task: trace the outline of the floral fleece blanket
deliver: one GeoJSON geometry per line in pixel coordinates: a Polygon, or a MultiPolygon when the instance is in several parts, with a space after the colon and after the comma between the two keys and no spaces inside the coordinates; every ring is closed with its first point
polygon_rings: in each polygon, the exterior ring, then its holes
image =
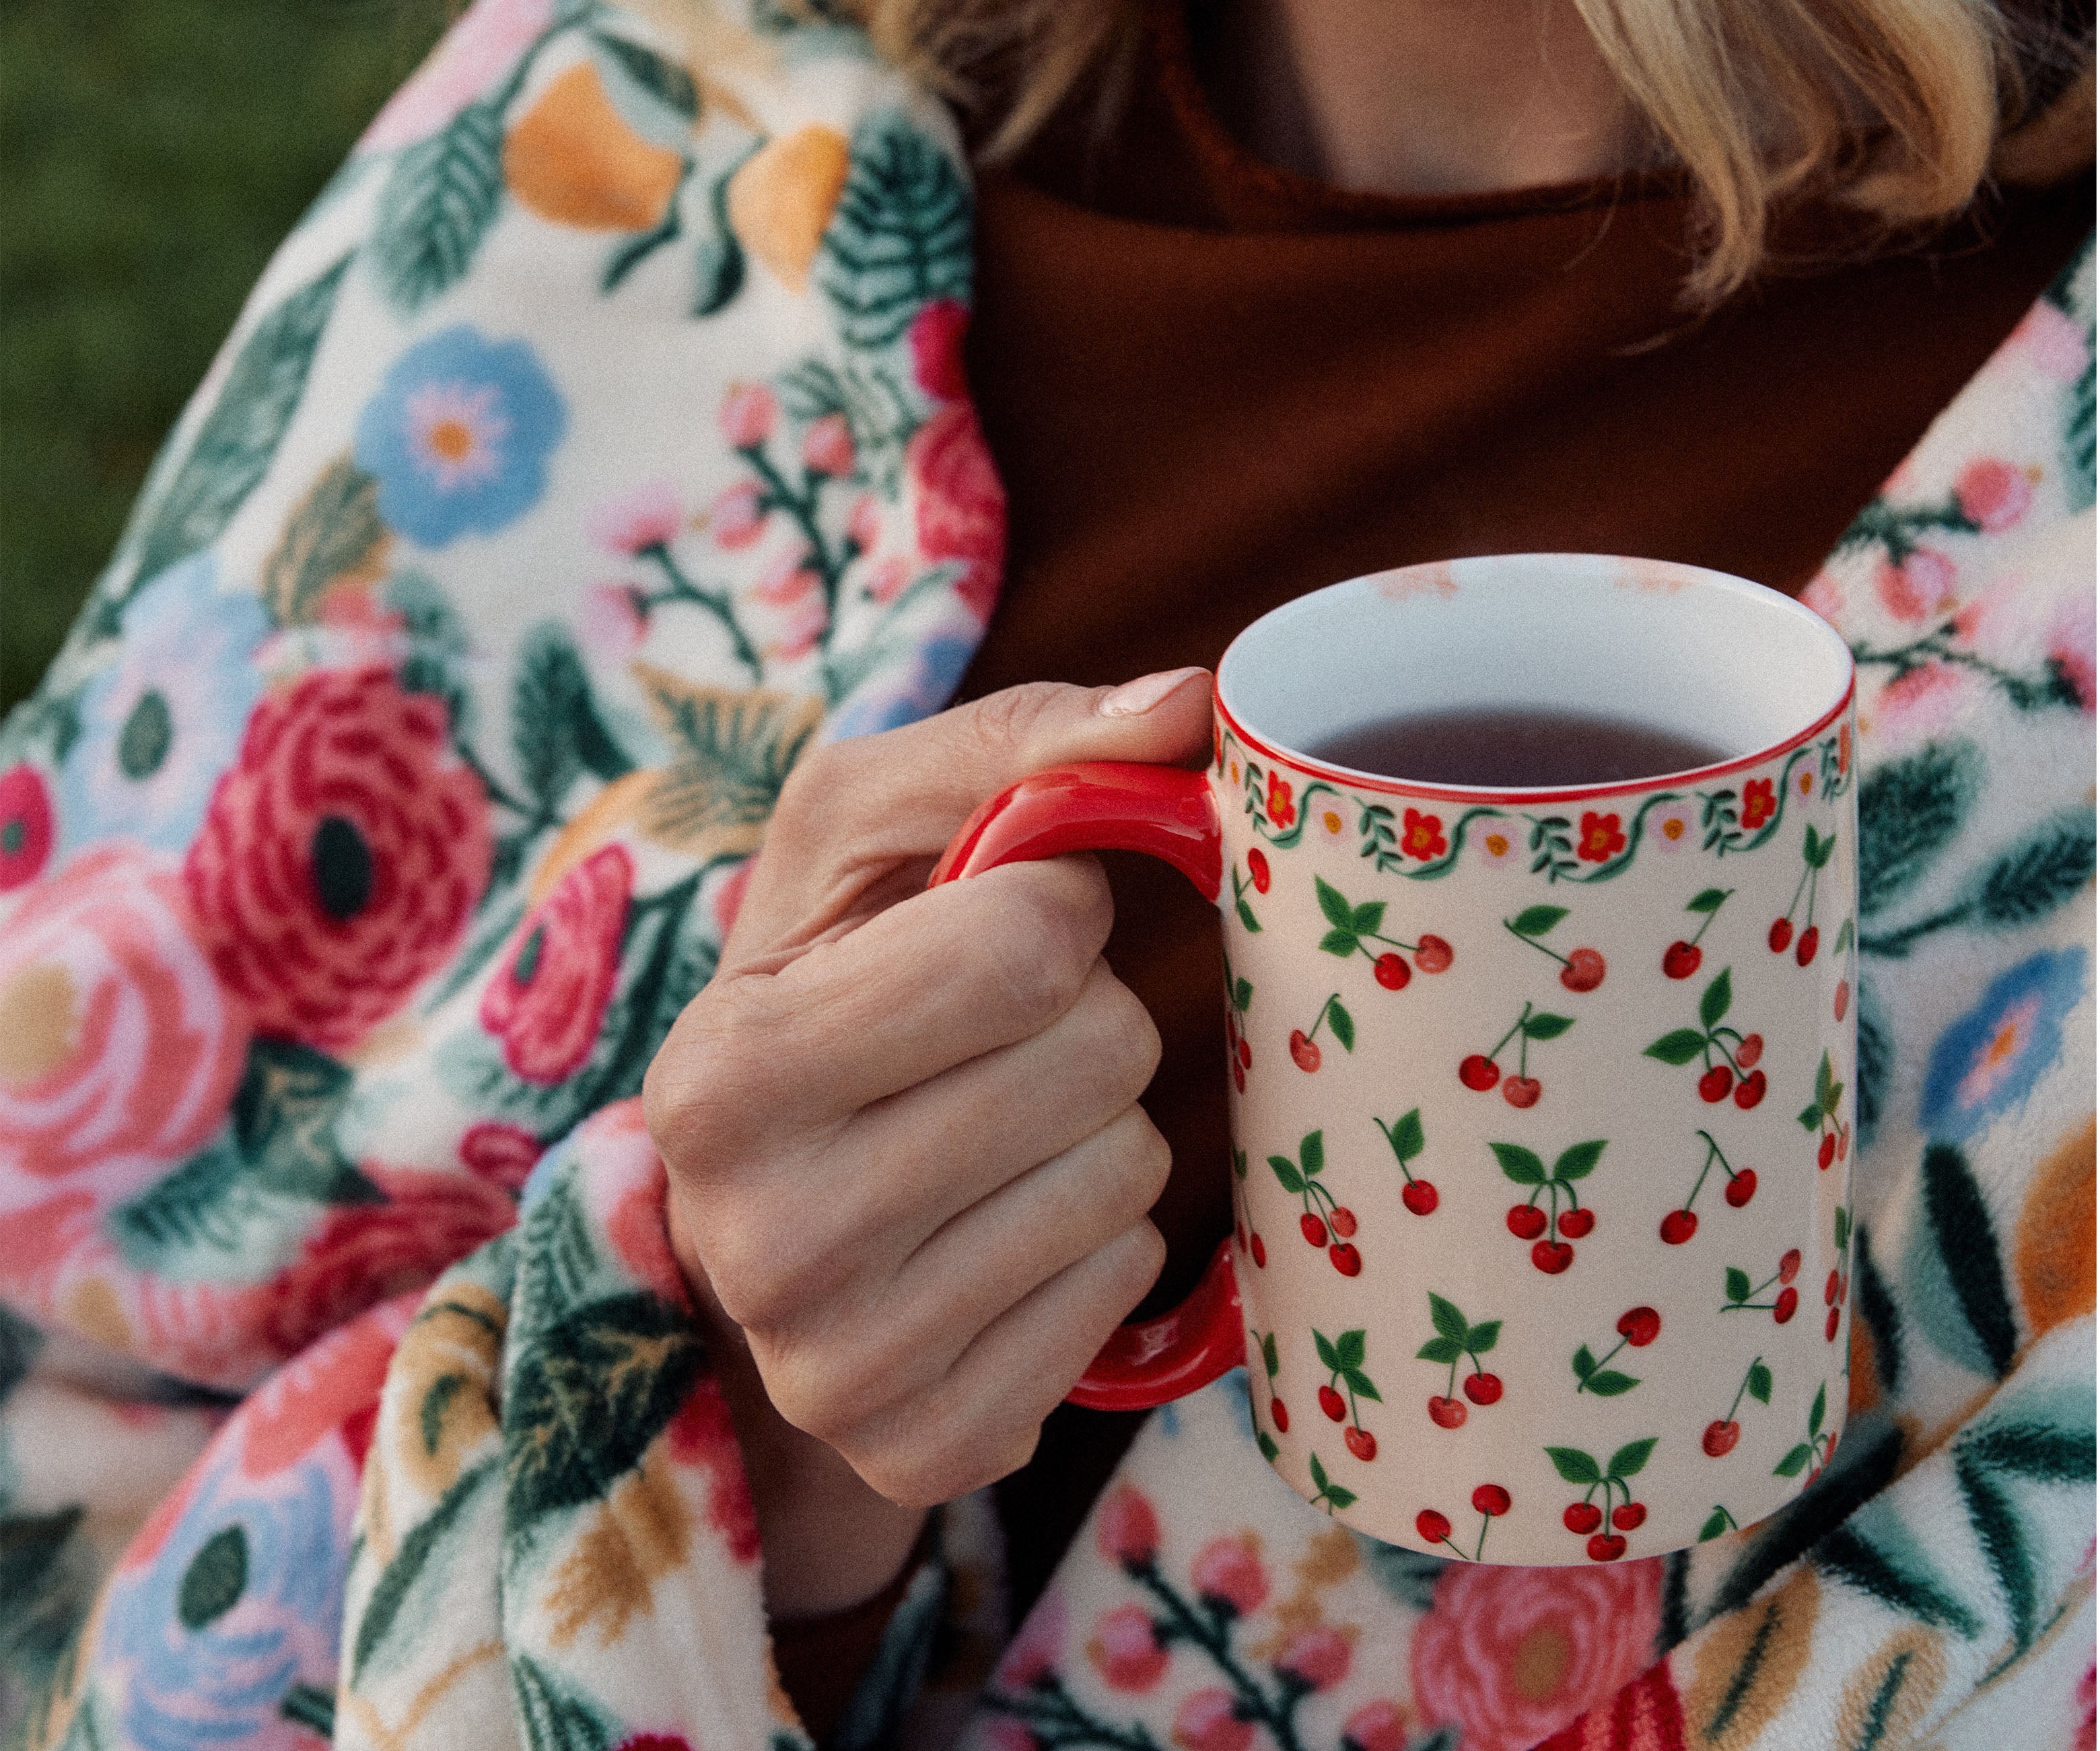
{"type": "MultiPolygon", "coordinates": [[[[392,104],[278,258],[174,435],[69,645],[0,748],[0,1734],[31,1746],[465,1751],[792,1751],[807,1738],[773,1675],[749,1497],[731,1429],[663,1236],[663,1180],[634,1099],[655,1043],[704,981],[783,775],[814,739],[876,731],[941,707],[985,626],[1002,564],[1003,502],[959,367],[971,276],[971,192],[948,119],[837,22],[750,0],[685,46],[597,0],[482,0],[392,104]]],[[[1860,658],[1861,898],[1831,950],[1851,958],[1861,1045],[1851,1269],[1823,1291],[1855,1307],[1845,1440],[1807,1426],[1795,1504],[1670,1559],[1540,1571],[1439,1561],[1356,1540],[1265,1475],[1238,1377],[1154,1417],[1028,1621],[1005,1622],[995,1524],[981,1501],[952,1506],[836,1739],[845,1746],[1318,1751],[1643,1750],[2093,1744],[2093,289],[2090,249],[2042,299],[1849,532],[1810,595],[1860,658]]]]}

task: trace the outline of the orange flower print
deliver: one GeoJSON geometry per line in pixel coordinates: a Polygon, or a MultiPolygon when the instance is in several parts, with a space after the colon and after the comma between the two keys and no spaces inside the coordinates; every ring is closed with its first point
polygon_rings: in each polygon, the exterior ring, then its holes
{"type": "Polygon", "coordinates": [[[1755,778],[1748,782],[1745,787],[1741,818],[1742,827],[1746,831],[1754,831],[1771,819],[1776,811],[1774,782],[1769,778],[1755,778]]]}
{"type": "Polygon", "coordinates": [[[1405,854],[1426,861],[1444,855],[1449,846],[1443,831],[1440,817],[1409,808],[1405,810],[1401,847],[1405,854]]]}
{"type": "Polygon", "coordinates": [[[1290,783],[1278,774],[1272,771],[1268,779],[1266,805],[1268,815],[1274,826],[1280,829],[1288,828],[1295,818],[1296,812],[1290,783]]]}
{"type": "Polygon", "coordinates": [[[1851,726],[1848,723],[1841,723],[1838,730],[1837,751],[1838,769],[1841,775],[1849,770],[1851,754],[1851,726]]]}
{"type": "Polygon", "coordinates": [[[1805,798],[1810,794],[1813,786],[1813,774],[1805,767],[1797,775],[1796,782],[1797,790],[1805,798]]]}
{"type": "Polygon", "coordinates": [[[1602,863],[1624,849],[1627,843],[1617,813],[1601,814],[1585,810],[1582,818],[1577,855],[1582,860],[1602,863]]]}

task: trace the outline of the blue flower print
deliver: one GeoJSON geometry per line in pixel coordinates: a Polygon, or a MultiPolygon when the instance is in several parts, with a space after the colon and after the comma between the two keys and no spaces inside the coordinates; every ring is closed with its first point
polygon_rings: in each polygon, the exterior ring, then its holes
{"type": "Polygon", "coordinates": [[[59,773],[60,836],[66,848],[118,836],[155,849],[179,851],[195,836],[218,774],[236,758],[249,713],[262,692],[262,677],[251,658],[269,628],[266,611],[253,593],[220,590],[214,558],[204,552],[161,572],[135,595],[122,614],[122,640],[113,662],[84,686],[77,703],[80,731],[59,773]]]}
{"type": "Polygon", "coordinates": [[[185,1751],[264,1741],[294,1683],[333,1684],[348,1541],[350,1509],[326,1466],[302,1462],[261,1480],[245,1477],[233,1449],[223,1445],[163,1543],[141,1568],[120,1569],[111,1582],[99,1657],[101,1665],[123,1675],[125,1742],[152,1751],[185,1751]]]}
{"type": "Polygon", "coordinates": [[[918,721],[944,708],[956,690],[976,649],[975,641],[950,636],[930,638],[915,655],[901,686],[871,690],[854,698],[840,712],[825,738],[834,740],[883,731],[918,721]]]}
{"type": "Polygon", "coordinates": [[[460,324],[417,343],[396,361],[360,417],[354,446],[355,461],[379,481],[379,512],[390,527],[426,548],[443,547],[465,531],[493,534],[515,521],[536,503],[545,488],[547,458],[564,434],[567,418],[562,399],[529,346],[520,341],[492,343],[470,326],[460,324]]]}
{"type": "Polygon", "coordinates": [[[1947,1029],[1934,1048],[1924,1082],[1920,1124],[1929,1136],[1950,1141],[1962,1141],[1979,1133],[1998,1114],[2018,1105],[2061,1055],[2062,1018],[2078,1003],[2085,985],[2085,953],[2080,947],[2036,955],[1992,981],[1979,1003],[1947,1029]]]}

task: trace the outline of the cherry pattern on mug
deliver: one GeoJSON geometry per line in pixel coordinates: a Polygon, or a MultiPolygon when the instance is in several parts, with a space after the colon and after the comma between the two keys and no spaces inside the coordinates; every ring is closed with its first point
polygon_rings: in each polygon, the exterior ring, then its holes
{"type": "Polygon", "coordinates": [[[1701,1438],[1701,1449],[1709,1458],[1722,1459],[1735,1449],[1743,1431],[1736,1415],[1745,1395],[1759,1403],[1769,1405],[1772,1387],[1772,1373],[1760,1356],[1753,1359],[1738,1387],[1725,1415],[1708,1423],[1701,1438]]]}
{"type": "MultiPolygon", "coordinates": [[[[1277,1434],[1287,1434],[1291,1424],[1288,1408],[1277,1392],[1277,1383],[1281,1365],[1275,1334],[1249,1332],[1256,1340],[1256,1347],[1263,1362],[1268,1392],[1268,1416],[1277,1434]]],[[[1256,1442],[1264,1458],[1273,1464],[1280,1452],[1273,1436],[1256,1421],[1256,1442]]]]}
{"type": "Polygon", "coordinates": [[[1418,1534],[1427,1545],[1443,1545],[1462,1561],[1478,1562],[1484,1559],[1488,1530],[1492,1523],[1508,1513],[1513,1501],[1508,1490],[1499,1484],[1487,1482],[1476,1486],[1471,1497],[1472,1508],[1482,1517],[1474,1549],[1469,1553],[1451,1539],[1452,1524],[1449,1518],[1436,1508],[1425,1508],[1418,1514],[1415,1524],[1418,1534]]]}
{"type": "Polygon", "coordinates": [[[1660,1438],[1648,1436],[1627,1443],[1617,1449],[1604,1467],[1589,1453],[1573,1447],[1550,1446],[1545,1450],[1561,1478],[1570,1484],[1583,1486],[1584,1494],[1563,1511],[1563,1524],[1569,1532],[1586,1538],[1586,1554],[1594,1561],[1615,1561],[1626,1554],[1626,1534],[1638,1528],[1647,1519],[1647,1507],[1635,1498],[1630,1480],[1643,1470],[1660,1438]],[[1614,1506],[1615,1495],[1624,1497],[1614,1506]]]}
{"type": "Polygon", "coordinates": [[[1537,904],[1502,921],[1503,928],[1520,941],[1560,964],[1560,983],[1570,992],[1580,994],[1594,990],[1604,982],[1608,969],[1604,956],[1593,946],[1577,946],[1564,955],[1541,940],[1568,915],[1568,907],[1537,904]]]}
{"type": "Polygon", "coordinates": [[[1523,1145],[1493,1141],[1489,1145],[1507,1180],[1533,1188],[1527,1201],[1508,1209],[1505,1225],[1520,1240],[1533,1240],[1531,1259],[1538,1271],[1554,1276],[1567,1270],[1575,1260],[1573,1242],[1590,1233],[1595,1226],[1595,1211],[1582,1207],[1574,1183],[1594,1172],[1608,1144],[1603,1139],[1573,1144],[1561,1152],[1550,1171],[1539,1155],[1523,1145]],[[1540,1211],[1538,1201],[1542,1192],[1547,1195],[1547,1209],[1540,1211]],[[1568,1206],[1564,1213],[1559,1207],[1564,1195],[1568,1206]]]}
{"type": "Polygon", "coordinates": [[[1805,824],[1802,856],[1804,867],[1785,914],[1775,919],[1767,933],[1767,945],[1774,955],[1785,954],[1791,942],[1796,964],[1806,968],[1815,957],[1819,944],[1819,930],[1814,921],[1817,879],[1837,849],[1836,832],[1822,837],[1812,822],[1805,824]],[[1805,889],[1806,906],[1798,937],[1795,936],[1794,914],[1802,905],[1805,889]]]}
{"type": "Polygon", "coordinates": [[[1246,1091],[1247,1074],[1253,1065],[1252,1047],[1247,1032],[1247,1017],[1254,996],[1254,988],[1247,979],[1234,976],[1229,954],[1224,959],[1224,975],[1227,1000],[1226,1025],[1229,1070],[1237,1091],[1243,1094],[1246,1091]]]}
{"type": "Polygon", "coordinates": [[[1418,1106],[1401,1115],[1390,1125],[1372,1115],[1390,1146],[1405,1182],[1400,1197],[1404,1207],[1415,1215],[1427,1217],[1437,1209],[1440,1200],[1436,1187],[1428,1179],[1410,1173],[1407,1163],[1418,1158],[1425,1149],[1425,1135],[1418,1106]]]}
{"type": "Polygon", "coordinates": [[[1362,1270],[1361,1255],[1350,1239],[1358,1230],[1356,1212],[1339,1202],[1320,1178],[1326,1164],[1323,1131],[1317,1130],[1302,1138],[1296,1159],[1279,1154],[1269,1155],[1268,1162],[1280,1184],[1301,1199],[1300,1231],[1308,1245],[1326,1248],[1332,1267],[1344,1277],[1354,1277],[1362,1270]]]}
{"type": "Polygon", "coordinates": [[[1774,1475],[1790,1478],[1808,1471],[1803,1487],[1814,1483],[1829,1463],[1836,1443],[1836,1431],[1824,1428],[1828,1389],[1827,1383],[1819,1385],[1807,1417],[1806,1440],[1792,1446],[1774,1469],[1774,1475]]]}
{"type": "Polygon", "coordinates": [[[1789,1249],[1782,1254],[1772,1274],[1754,1286],[1748,1272],[1732,1264],[1724,1272],[1724,1299],[1720,1312],[1770,1311],[1775,1323],[1784,1325],[1792,1319],[1798,1307],[1799,1294],[1794,1284],[1802,1263],[1799,1249],[1789,1249]],[[1767,1302],[1752,1299],[1773,1290],[1773,1299],[1767,1302]]]}
{"type": "Polygon", "coordinates": [[[1294,1062],[1308,1074],[1317,1073],[1324,1059],[1317,1039],[1322,1030],[1327,1030],[1347,1052],[1353,1052],[1356,1032],[1354,1020],[1337,991],[1325,999],[1309,1029],[1293,1030],[1288,1038],[1288,1050],[1294,1062]]]}
{"type": "Polygon", "coordinates": [[[1674,1029],[1644,1048],[1644,1055],[1674,1066],[1687,1065],[1698,1057],[1705,1066],[1696,1084],[1701,1099],[1715,1105],[1732,1096],[1736,1106],[1747,1111],[1762,1102],[1767,1088],[1767,1073],[1758,1067],[1765,1045],[1761,1034],[1745,1034],[1724,1023],[1733,1003],[1732,968],[1723,968],[1703,990],[1698,1008],[1700,1027],[1674,1029]]]}
{"type": "Polygon", "coordinates": [[[1701,1164],[1684,1203],[1665,1213],[1659,1226],[1660,1238],[1667,1245],[1681,1246],[1689,1242],[1698,1229],[1699,1218],[1694,1206],[1713,1167],[1719,1165],[1728,1177],[1723,1199],[1730,1208],[1740,1209],[1750,1204],[1759,1182],[1754,1168],[1732,1167],[1712,1134],[1702,1127],[1694,1133],[1705,1145],[1701,1164]]]}
{"type": "Polygon", "coordinates": [[[1427,1296],[1435,1335],[1417,1350],[1415,1358],[1448,1367],[1444,1393],[1430,1396],[1427,1408],[1431,1422],[1446,1431],[1462,1427],[1467,1418],[1467,1405],[1459,1398],[1458,1365],[1462,1358],[1471,1363],[1473,1371],[1463,1382],[1464,1399],[1484,1408],[1498,1402],[1503,1395],[1503,1385],[1499,1377],[1486,1370],[1480,1358],[1494,1348],[1503,1323],[1498,1319],[1471,1323],[1454,1303],[1432,1291],[1427,1296]]]}
{"type": "Polygon", "coordinates": [[[1377,1388],[1364,1369],[1368,1337],[1363,1327],[1344,1331],[1331,1340],[1316,1328],[1312,1332],[1315,1350],[1321,1367],[1327,1370],[1327,1378],[1316,1394],[1322,1412],[1330,1422],[1348,1422],[1343,1436],[1345,1447],[1354,1458],[1368,1463],[1377,1457],[1376,1437],[1363,1426],[1359,1400],[1383,1403],[1377,1388]]]}
{"type": "Polygon", "coordinates": [[[1703,915],[1700,925],[1688,939],[1674,939],[1664,950],[1661,965],[1665,976],[1674,980],[1688,979],[1698,971],[1704,960],[1701,942],[1727,899],[1731,898],[1736,890],[1710,887],[1703,890],[1686,904],[1685,911],[1703,915]]]}
{"type": "Polygon", "coordinates": [[[1628,1309],[1615,1324],[1619,1342],[1600,1358],[1594,1354],[1586,1343],[1580,1346],[1571,1359],[1578,1393],[1586,1392],[1604,1398],[1620,1396],[1641,1385],[1641,1379],[1608,1366],[1625,1347],[1643,1348],[1654,1342],[1661,1330],[1661,1317],[1655,1308],[1643,1305],[1628,1309]]]}
{"type": "Polygon", "coordinates": [[[1321,952],[1350,960],[1360,954],[1370,962],[1376,984],[1392,992],[1405,989],[1413,975],[1405,954],[1415,955],[1414,965],[1425,975],[1441,974],[1452,965],[1454,957],[1451,946],[1441,937],[1425,933],[1414,943],[1381,933],[1388,902],[1375,901],[1353,903],[1322,878],[1314,877],[1318,904],[1328,927],[1318,946],[1321,952]]]}
{"type": "Polygon", "coordinates": [[[1827,1170],[1837,1161],[1842,1160],[1850,1145],[1850,1125],[1841,1118],[1843,1085],[1835,1076],[1829,1053],[1825,1050],[1817,1068],[1814,1099],[1797,1117],[1802,1127],[1817,1136],[1816,1163],[1819,1170],[1827,1170]]]}
{"type": "Polygon", "coordinates": [[[1529,1075],[1529,1046],[1532,1042],[1556,1039],[1574,1025],[1572,1017],[1546,1012],[1534,1012],[1533,1005],[1527,1001],[1517,1019],[1487,1052],[1471,1054],[1460,1062],[1458,1078],[1467,1088],[1480,1093],[1493,1089],[1500,1079],[1503,1098],[1512,1106],[1523,1109],[1537,1105],[1543,1091],[1541,1081],[1529,1075]],[[1498,1057],[1512,1039],[1519,1041],[1520,1061],[1515,1072],[1502,1078],[1498,1057]]]}

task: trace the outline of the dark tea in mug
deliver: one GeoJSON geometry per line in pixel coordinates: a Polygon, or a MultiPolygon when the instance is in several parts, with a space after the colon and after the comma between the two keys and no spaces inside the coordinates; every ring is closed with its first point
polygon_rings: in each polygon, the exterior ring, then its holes
{"type": "Polygon", "coordinates": [[[1646,779],[1701,767],[1727,759],[1728,752],[1713,741],[1594,712],[1486,707],[1396,714],[1352,727],[1316,743],[1307,750],[1317,760],[1391,778],[1430,785],[1506,787],[1555,787],[1646,779]]]}

